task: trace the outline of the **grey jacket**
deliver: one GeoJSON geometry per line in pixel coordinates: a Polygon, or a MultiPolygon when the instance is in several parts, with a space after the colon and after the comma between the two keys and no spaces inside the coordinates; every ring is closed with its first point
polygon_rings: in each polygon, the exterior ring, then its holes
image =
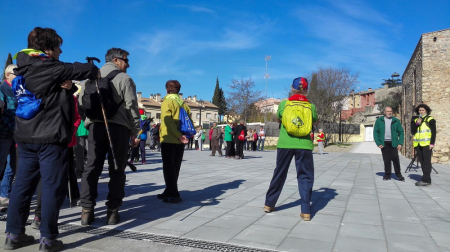
{"type": "MultiPolygon", "coordinates": [[[[108,123],[113,123],[125,126],[126,127],[131,130],[131,135],[136,137],[140,129],[139,117],[140,118],[136,93],[136,87],[134,82],[128,74],[121,72],[112,79],[112,83],[118,92],[120,98],[124,100],[124,101],[114,116],[108,119],[108,123]]],[[[114,63],[108,62],[100,69],[101,77],[105,77],[114,70],[120,70],[114,63]]],[[[85,122],[85,126],[87,129],[89,125],[93,123],[99,123],[104,122],[99,120],[91,120],[90,118],[86,118],[85,122]]],[[[80,98],[78,99],[80,106],[83,106],[82,102],[82,98],[84,94],[84,90],[85,86],[83,85],[80,92],[80,98]]]]}

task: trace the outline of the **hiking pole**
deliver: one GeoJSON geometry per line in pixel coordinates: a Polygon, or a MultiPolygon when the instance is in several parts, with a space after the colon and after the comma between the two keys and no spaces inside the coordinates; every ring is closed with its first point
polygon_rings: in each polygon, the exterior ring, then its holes
{"type": "MultiPolygon", "coordinates": [[[[101,107],[103,117],[105,124],[107,135],[109,142],[110,147],[112,156],[113,156],[114,169],[117,170],[119,169],[116,158],[114,153],[113,142],[112,144],[110,133],[106,115],[103,102],[102,96],[99,89],[98,83],[98,79],[94,81],[96,82],[95,83],[99,100],[101,107]]],[[[92,57],[86,57],[87,62],[93,64],[93,62],[94,60],[100,63],[100,61],[98,58],[92,57]]]]}
{"type": "MultiPolygon", "coordinates": [[[[143,129],[147,128],[149,125],[153,120],[153,118],[148,118],[150,119],[146,119],[144,124],[142,128],[140,130],[138,134],[137,139],[140,139],[142,132],[143,134],[143,129]]],[[[131,163],[128,160],[127,163],[127,164],[133,172],[136,172],[137,170],[136,166],[131,163]]],[[[131,154],[134,148],[133,144],[132,142],[127,156],[127,160],[131,157],[131,154]]],[[[145,146],[144,147],[145,149],[145,146]]]]}

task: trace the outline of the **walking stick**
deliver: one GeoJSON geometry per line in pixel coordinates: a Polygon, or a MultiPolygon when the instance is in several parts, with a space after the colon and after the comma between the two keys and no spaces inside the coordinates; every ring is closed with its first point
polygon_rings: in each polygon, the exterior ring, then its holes
{"type": "MultiPolygon", "coordinates": [[[[99,89],[98,84],[98,80],[95,80],[95,83],[101,107],[103,117],[105,124],[107,134],[109,142],[110,150],[111,148],[111,153],[113,157],[113,161],[115,170],[118,170],[119,168],[117,165],[117,161],[114,152],[113,143],[112,143],[109,129],[106,115],[103,102],[102,96],[99,89]]],[[[98,58],[92,57],[86,57],[86,59],[88,62],[93,64],[93,62],[94,60],[100,63],[100,61],[98,58]]]]}

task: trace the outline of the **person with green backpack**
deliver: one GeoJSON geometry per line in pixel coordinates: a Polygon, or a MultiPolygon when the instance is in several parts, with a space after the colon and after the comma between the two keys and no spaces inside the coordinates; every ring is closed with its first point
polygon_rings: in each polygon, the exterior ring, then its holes
{"type": "Polygon", "coordinates": [[[308,83],[306,79],[302,77],[297,77],[293,82],[291,89],[292,96],[287,100],[283,100],[278,107],[277,116],[281,122],[280,133],[277,148],[277,152],[276,167],[268,190],[266,196],[264,211],[268,213],[275,210],[275,206],[285,182],[290,164],[293,157],[295,158],[299,191],[301,198],[301,210],[300,217],[305,221],[310,221],[311,217],[311,210],[310,203],[314,179],[314,165],[312,152],[314,148],[313,142],[310,136],[313,124],[318,124],[318,118],[314,104],[311,104],[306,97],[308,87],[308,83]]]}
{"type": "MultiPolygon", "coordinates": [[[[89,132],[85,127],[84,124],[84,119],[82,119],[76,133],[77,140],[76,151],[76,172],[77,178],[81,178],[84,169],[86,157],[87,147],[87,140],[89,132]]],[[[80,110],[79,108],[79,112],[81,112],[80,110]]],[[[82,117],[83,118],[84,114],[82,117]]]]}

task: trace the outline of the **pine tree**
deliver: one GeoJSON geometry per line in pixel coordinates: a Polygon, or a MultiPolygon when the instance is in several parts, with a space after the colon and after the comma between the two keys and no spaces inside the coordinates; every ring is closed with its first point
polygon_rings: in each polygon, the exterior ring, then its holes
{"type": "Polygon", "coordinates": [[[227,112],[227,102],[222,88],[219,88],[219,94],[220,100],[219,98],[220,102],[219,111],[219,115],[225,115],[227,112]]]}
{"type": "Polygon", "coordinates": [[[216,83],[214,94],[212,99],[212,103],[215,105],[220,108],[220,90],[218,78],[217,76],[216,83]]]}
{"type": "Polygon", "coordinates": [[[2,78],[2,83],[6,78],[6,77],[4,73],[6,69],[7,66],[11,64],[13,64],[12,57],[10,53],[8,53],[8,55],[4,68],[2,73],[3,77],[2,78]]]}

